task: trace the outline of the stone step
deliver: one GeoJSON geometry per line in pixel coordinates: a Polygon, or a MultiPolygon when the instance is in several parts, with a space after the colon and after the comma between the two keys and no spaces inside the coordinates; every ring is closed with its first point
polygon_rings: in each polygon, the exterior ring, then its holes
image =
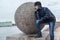
{"type": "Polygon", "coordinates": [[[37,35],[36,34],[26,35],[27,34],[23,34],[19,33],[21,34],[16,34],[11,36],[7,36],[6,40],[50,40],[49,33],[44,32],[43,34],[42,32],[42,36],[44,37],[37,38],[33,37],[37,35]]]}

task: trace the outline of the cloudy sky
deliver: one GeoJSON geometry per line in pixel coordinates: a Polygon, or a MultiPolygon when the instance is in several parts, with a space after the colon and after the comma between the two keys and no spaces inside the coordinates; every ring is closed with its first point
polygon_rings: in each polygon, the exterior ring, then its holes
{"type": "Polygon", "coordinates": [[[17,8],[22,4],[26,2],[31,2],[40,1],[42,4],[42,6],[48,7],[56,17],[57,21],[59,21],[60,20],[59,16],[60,18],[60,1],[58,0],[53,0],[55,1],[51,0],[0,0],[0,21],[13,21],[14,23],[14,15],[17,8]]]}

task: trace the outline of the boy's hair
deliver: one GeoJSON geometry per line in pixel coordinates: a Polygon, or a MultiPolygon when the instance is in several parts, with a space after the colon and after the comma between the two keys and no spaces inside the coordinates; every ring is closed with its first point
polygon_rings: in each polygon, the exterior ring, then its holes
{"type": "Polygon", "coordinates": [[[39,5],[37,6],[41,6],[41,2],[38,1],[34,3],[34,6],[39,5]]]}

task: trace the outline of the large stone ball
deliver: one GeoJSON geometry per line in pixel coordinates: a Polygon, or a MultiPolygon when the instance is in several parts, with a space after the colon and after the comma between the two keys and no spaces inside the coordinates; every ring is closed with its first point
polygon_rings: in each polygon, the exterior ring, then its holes
{"type": "MultiPolygon", "coordinates": [[[[35,34],[37,31],[35,22],[34,9],[34,3],[32,2],[29,2],[25,3],[18,7],[15,13],[15,22],[18,28],[23,32],[27,34],[35,34]]],[[[41,24],[40,28],[41,26],[41,30],[44,26],[44,24],[41,24]]]]}

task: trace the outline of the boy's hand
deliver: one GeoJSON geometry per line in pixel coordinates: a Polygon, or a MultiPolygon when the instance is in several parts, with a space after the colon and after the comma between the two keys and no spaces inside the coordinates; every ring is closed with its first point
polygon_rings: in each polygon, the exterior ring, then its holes
{"type": "Polygon", "coordinates": [[[41,19],[37,20],[36,19],[36,23],[44,21],[41,19]]]}

